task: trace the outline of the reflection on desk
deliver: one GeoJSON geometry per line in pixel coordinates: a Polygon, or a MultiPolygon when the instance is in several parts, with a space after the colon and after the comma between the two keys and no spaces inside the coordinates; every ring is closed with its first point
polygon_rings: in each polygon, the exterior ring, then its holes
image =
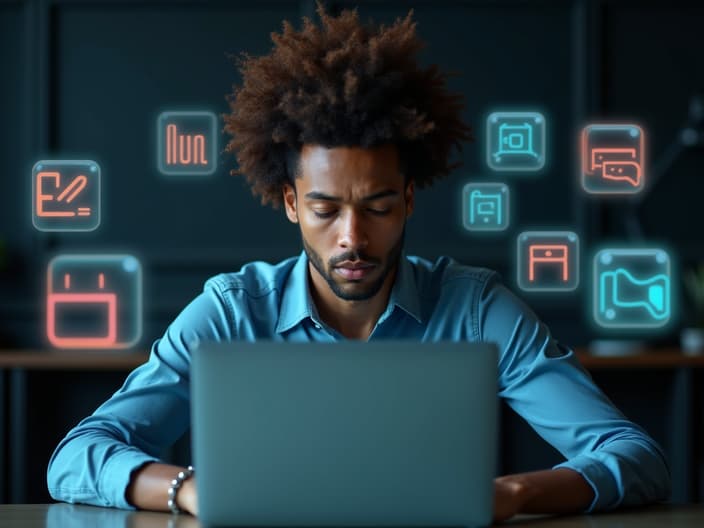
{"type": "MultiPolygon", "coordinates": [[[[204,528],[196,519],[189,515],[173,515],[165,513],[147,512],[142,511],[138,512],[79,505],[61,504],[35,504],[31,505],[0,505],[0,527],[51,528],[204,528]]],[[[509,526],[519,526],[561,528],[658,528],[665,526],[679,528],[699,527],[704,526],[704,505],[691,505],[683,506],[661,505],[641,508],[627,509],[608,513],[557,517],[522,515],[505,524],[509,526]]]]}

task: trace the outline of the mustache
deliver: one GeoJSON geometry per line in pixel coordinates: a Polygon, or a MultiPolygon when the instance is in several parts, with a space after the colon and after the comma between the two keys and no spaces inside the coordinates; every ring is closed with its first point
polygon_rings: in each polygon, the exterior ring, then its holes
{"type": "Polygon", "coordinates": [[[379,259],[372,258],[367,255],[363,253],[354,251],[350,251],[337,256],[330,259],[329,262],[330,267],[334,267],[338,264],[345,261],[349,261],[353,262],[358,260],[366,262],[375,265],[380,263],[379,259]]]}

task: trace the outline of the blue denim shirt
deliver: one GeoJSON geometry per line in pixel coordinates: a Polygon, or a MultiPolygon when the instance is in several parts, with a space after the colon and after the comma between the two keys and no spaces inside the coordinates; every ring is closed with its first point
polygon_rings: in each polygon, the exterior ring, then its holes
{"type": "MultiPolygon", "coordinates": [[[[498,281],[497,275],[489,270],[462,265],[444,256],[433,262],[403,255],[387,307],[376,323],[368,340],[399,338],[426,341],[448,340],[497,343],[499,348],[499,395],[567,460],[558,466],[577,470],[593,488],[596,496],[587,511],[607,509],[620,505],[632,505],[668,498],[671,489],[669,469],[660,447],[640,428],[625,418],[595,385],[571,350],[557,343],[532,311],[498,281]]],[[[308,288],[308,260],[304,253],[273,265],[261,262],[248,263],[237,273],[219,274],[206,282],[203,293],[192,301],[153,345],[148,362],[132,371],[121,388],[89,417],[79,423],[56,448],[48,467],[48,490],[56,500],[131,508],[124,495],[132,473],[147,462],[159,460],[159,454],[189,429],[189,370],[192,344],[200,340],[226,341],[267,339],[296,342],[334,342],[345,338],[319,318],[308,288]]]]}

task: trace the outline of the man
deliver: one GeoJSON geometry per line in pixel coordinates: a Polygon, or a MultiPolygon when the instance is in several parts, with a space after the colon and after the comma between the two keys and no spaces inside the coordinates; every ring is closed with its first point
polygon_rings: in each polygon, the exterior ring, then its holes
{"type": "MultiPolygon", "coordinates": [[[[593,511],[666,499],[670,490],[669,470],[659,447],[645,432],[624,418],[595,386],[570,350],[558,344],[543,324],[487,270],[461,265],[445,257],[433,263],[403,254],[405,222],[414,210],[414,190],[452,171],[448,161],[451,148],[470,138],[470,130],[460,121],[460,97],[446,92],[444,78],[435,68],[419,69],[415,56],[421,47],[410,15],[388,28],[360,25],[356,12],[345,11],[335,19],[318,6],[322,29],[306,19],[300,33],[285,22],[282,34],[272,34],[275,46],[270,55],[242,61],[243,85],[230,100],[233,113],[225,116],[226,130],[234,136],[227,149],[237,155],[240,171],[264,203],[283,204],[289,221],[299,224],[304,250],[301,255],[272,266],[258,261],[244,266],[240,272],[215,276],[153,346],[149,362],[132,372],[121,389],[92,415],[70,431],[51,458],[48,474],[49,491],[58,500],[122,507],[167,510],[169,484],[183,468],[161,463],[157,454],[189,428],[189,372],[191,343],[198,340],[243,340],[324,341],[402,338],[432,341],[447,339],[497,343],[500,351],[499,394],[568,459],[558,467],[530,473],[502,476],[495,480],[495,520],[505,520],[519,512],[570,512],[593,511]]],[[[171,490],[172,508],[197,514],[195,478],[188,472],[178,477],[180,487],[171,490]]]]}

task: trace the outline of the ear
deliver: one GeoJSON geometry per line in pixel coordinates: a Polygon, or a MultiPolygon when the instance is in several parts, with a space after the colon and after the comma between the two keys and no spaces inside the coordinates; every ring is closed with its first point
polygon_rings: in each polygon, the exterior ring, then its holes
{"type": "Polygon", "coordinates": [[[286,214],[290,222],[294,223],[298,223],[297,209],[296,196],[296,192],[294,187],[286,182],[283,187],[283,198],[286,214]]]}
{"type": "Polygon", "coordinates": [[[415,188],[413,179],[407,185],[405,191],[406,213],[406,218],[410,217],[414,209],[414,196],[415,188]]]}

